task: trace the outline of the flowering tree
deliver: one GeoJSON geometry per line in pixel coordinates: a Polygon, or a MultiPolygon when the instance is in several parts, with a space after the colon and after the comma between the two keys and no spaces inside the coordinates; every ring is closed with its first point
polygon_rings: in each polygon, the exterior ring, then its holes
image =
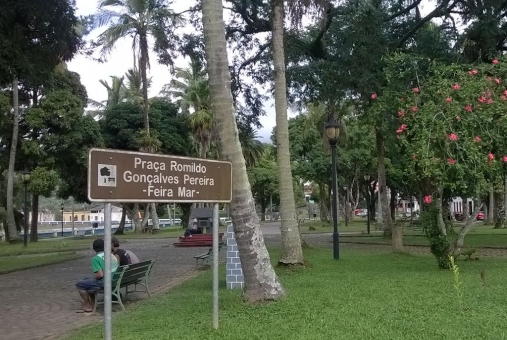
{"type": "Polygon", "coordinates": [[[473,217],[463,228],[454,246],[454,252],[458,253],[463,243],[464,237],[471,227],[481,206],[480,195],[488,189],[491,180],[499,175],[503,163],[507,161],[507,145],[504,141],[507,131],[506,113],[507,107],[507,61],[494,60],[489,64],[471,65],[445,65],[426,59],[415,59],[408,55],[397,54],[388,59],[386,71],[388,83],[382,95],[372,94],[373,110],[383,115],[404,151],[404,156],[412,161],[406,171],[411,173],[420,183],[421,189],[426,196],[425,203],[430,204],[436,198],[435,202],[440,211],[439,226],[441,235],[446,236],[442,215],[442,197],[444,190],[452,196],[478,197],[473,217]]]}

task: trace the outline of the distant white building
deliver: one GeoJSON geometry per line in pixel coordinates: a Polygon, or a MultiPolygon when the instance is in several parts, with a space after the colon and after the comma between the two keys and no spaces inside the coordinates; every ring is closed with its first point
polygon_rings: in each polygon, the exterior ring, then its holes
{"type": "MultiPolygon", "coordinates": [[[[90,220],[91,222],[98,221],[96,222],[103,221],[104,221],[104,204],[97,206],[90,209],[90,220]]],[[[120,221],[122,216],[122,208],[118,207],[114,205],[111,205],[111,220],[114,221],[120,221]]],[[[128,220],[128,217],[125,219],[128,220]]]]}
{"type": "MultiPolygon", "coordinates": [[[[452,217],[456,214],[462,214],[464,210],[464,204],[463,199],[460,197],[456,197],[452,199],[452,200],[449,204],[449,209],[452,217]]],[[[468,198],[466,203],[465,204],[468,204],[468,213],[471,214],[474,209],[474,203],[473,199],[469,198],[468,198]]]]}

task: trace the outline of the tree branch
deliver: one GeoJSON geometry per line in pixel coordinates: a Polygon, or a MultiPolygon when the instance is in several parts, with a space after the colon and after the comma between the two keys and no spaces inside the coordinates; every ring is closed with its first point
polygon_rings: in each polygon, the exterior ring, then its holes
{"type": "Polygon", "coordinates": [[[406,33],[400,40],[397,45],[397,48],[401,48],[406,41],[414,34],[426,23],[432,19],[440,15],[449,13],[461,0],[456,0],[447,8],[445,7],[449,4],[450,0],[446,0],[425,17],[415,24],[415,26],[406,33]],[[446,8],[444,12],[444,8],[446,8]]]}
{"type": "Polygon", "coordinates": [[[384,18],[384,22],[388,22],[396,18],[409,12],[420,4],[422,0],[418,0],[406,8],[395,13],[389,17],[385,19],[384,18]]]}

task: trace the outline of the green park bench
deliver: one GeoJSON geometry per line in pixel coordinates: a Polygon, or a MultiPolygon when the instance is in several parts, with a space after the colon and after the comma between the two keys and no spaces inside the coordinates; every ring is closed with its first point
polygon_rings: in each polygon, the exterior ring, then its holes
{"type": "MultiPolygon", "coordinates": [[[[198,268],[199,260],[201,260],[203,265],[206,265],[211,266],[213,262],[213,247],[209,248],[208,252],[204,253],[200,255],[194,256],[194,259],[196,259],[196,269],[198,268]]],[[[220,243],[219,246],[219,254],[222,247],[223,243],[220,243]]]]}
{"type": "MultiPolygon", "coordinates": [[[[155,260],[150,260],[126,266],[120,266],[113,275],[112,280],[112,304],[119,304],[124,311],[125,308],[122,302],[122,297],[120,290],[123,288],[127,289],[123,298],[126,299],[129,292],[146,292],[150,298],[151,296],[148,285],[148,278],[155,260]],[[135,290],[128,290],[133,285],[135,290]],[[141,290],[138,290],[138,286],[142,286],[141,290]]],[[[95,312],[98,306],[104,304],[104,301],[99,301],[97,297],[104,294],[104,290],[102,289],[95,292],[95,304],[93,310],[95,312]]]]}

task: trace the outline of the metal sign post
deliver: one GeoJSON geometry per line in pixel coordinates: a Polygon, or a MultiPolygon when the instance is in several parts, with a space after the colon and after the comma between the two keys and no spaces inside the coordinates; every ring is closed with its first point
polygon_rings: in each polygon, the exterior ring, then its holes
{"type": "Polygon", "coordinates": [[[218,297],[219,275],[219,204],[215,203],[213,207],[213,214],[212,218],[213,222],[213,249],[212,251],[213,271],[213,327],[218,330],[219,324],[219,311],[218,304],[219,300],[218,297]]]}
{"type": "Polygon", "coordinates": [[[111,322],[112,316],[112,299],[111,292],[112,294],[111,272],[111,242],[111,203],[104,203],[104,258],[105,262],[104,285],[104,340],[112,340],[112,326],[111,322]]]}
{"type": "MultiPolygon", "coordinates": [[[[164,155],[118,150],[92,148],[89,153],[88,166],[88,197],[91,202],[105,202],[104,230],[105,256],[104,291],[104,340],[112,340],[111,311],[112,313],[111,298],[112,285],[111,280],[111,202],[132,203],[213,203],[213,298],[213,328],[218,329],[218,301],[219,231],[219,203],[229,203],[232,198],[232,162],[164,155]]],[[[174,210],[172,218],[173,225],[176,216],[174,210]]]]}

